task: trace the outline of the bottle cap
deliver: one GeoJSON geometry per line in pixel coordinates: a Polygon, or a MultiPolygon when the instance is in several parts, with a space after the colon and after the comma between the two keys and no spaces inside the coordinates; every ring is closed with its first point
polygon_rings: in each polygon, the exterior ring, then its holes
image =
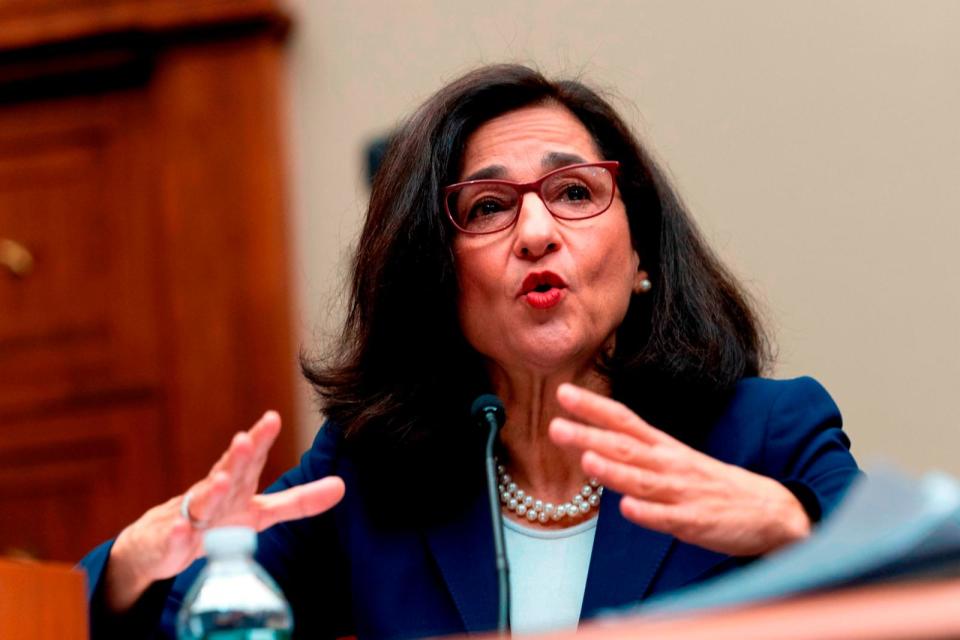
{"type": "Polygon", "coordinates": [[[257,548],[257,535],[255,530],[249,527],[239,526],[231,526],[211,529],[203,534],[204,548],[209,556],[220,556],[242,554],[252,554],[257,548]]]}

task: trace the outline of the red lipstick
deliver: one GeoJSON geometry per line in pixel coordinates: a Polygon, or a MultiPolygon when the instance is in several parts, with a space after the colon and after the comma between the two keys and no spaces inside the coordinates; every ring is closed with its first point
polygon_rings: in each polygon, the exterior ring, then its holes
{"type": "Polygon", "coordinates": [[[529,273],[524,279],[517,296],[536,309],[547,309],[553,307],[563,299],[567,285],[559,275],[549,271],[529,273]]]}

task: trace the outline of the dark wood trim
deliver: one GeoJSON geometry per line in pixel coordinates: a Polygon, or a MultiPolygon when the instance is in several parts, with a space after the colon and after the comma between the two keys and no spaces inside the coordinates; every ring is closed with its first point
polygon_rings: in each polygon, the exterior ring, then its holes
{"type": "Polygon", "coordinates": [[[12,15],[0,9],[0,103],[4,103],[87,94],[146,85],[153,70],[157,56],[167,49],[199,42],[221,41],[254,37],[285,38],[290,28],[290,19],[275,3],[262,0],[207,0],[179,1],[142,0],[136,3],[125,2],[109,4],[105,7],[60,10],[56,13],[39,10],[31,12],[22,9],[12,15]]]}
{"type": "Polygon", "coordinates": [[[221,33],[226,29],[238,26],[266,31],[281,38],[286,36],[291,26],[290,18],[277,0],[143,0],[121,2],[115,0],[71,8],[66,8],[42,5],[38,8],[25,8],[24,3],[14,8],[0,9],[0,52],[33,48],[97,38],[133,36],[138,39],[165,40],[187,36],[192,37],[221,33]]]}

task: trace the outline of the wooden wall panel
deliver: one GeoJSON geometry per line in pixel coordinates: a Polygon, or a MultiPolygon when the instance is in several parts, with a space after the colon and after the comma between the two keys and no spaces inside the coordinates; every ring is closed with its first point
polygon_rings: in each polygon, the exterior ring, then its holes
{"type": "MultiPolygon", "coordinates": [[[[288,388],[294,360],[289,331],[269,331],[268,327],[290,327],[287,281],[288,257],[275,249],[286,244],[282,212],[283,161],[277,128],[265,128],[261,123],[278,121],[279,99],[276,76],[265,72],[279,64],[279,55],[269,38],[243,43],[199,44],[172,52],[152,84],[159,127],[168,132],[160,142],[164,156],[180,159],[165,166],[161,193],[166,238],[174,239],[166,247],[172,330],[176,333],[177,371],[172,390],[176,395],[174,411],[182,424],[233,424],[236,428],[253,423],[268,407],[280,410],[282,416],[293,417],[288,388]],[[236,403],[229,405],[211,403],[205,390],[212,384],[231,389],[236,403]],[[263,372],[281,372],[285,375],[270,376],[263,372]],[[224,369],[223,361],[235,365],[224,369]]],[[[196,477],[207,469],[210,461],[201,453],[224,446],[220,432],[181,431],[183,478],[196,477]]],[[[294,456],[290,439],[277,444],[277,457],[289,460],[294,456]]],[[[263,476],[270,480],[282,470],[276,465],[270,465],[263,476]]]]}
{"type": "MultiPolygon", "coordinates": [[[[290,335],[281,114],[282,36],[286,18],[266,0],[158,0],[0,5],[0,549],[71,561],[153,505],[203,477],[237,430],[247,428],[268,408],[292,419],[295,357],[290,335]],[[2,266],[12,246],[25,248],[33,257],[32,269],[21,272],[2,266]]],[[[294,425],[287,424],[271,455],[263,480],[268,481],[296,462],[294,425]]]]}
{"type": "Polygon", "coordinates": [[[167,493],[165,444],[162,435],[162,413],[155,398],[148,396],[105,405],[100,403],[68,407],[63,410],[5,420],[0,445],[0,530],[3,544],[0,553],[16,551],[47,559],[74,561],[87,552],[93,542],[114,535],[152,503],[160,502],[167,493]]]}
{"type": "Polygon", "coordinates": [[[32,272],[18,278],[0,275],[0,406],[6,412],[34,405],[41,399],[109,392],[121,389],[155,387],[159,381],[156,311],[156,257],[151,239],[155,222],[150,212],[146,159],[136,118],[143,118],[142,96],[112,94],[104,96],[41,104],[32,103],[0,111],[0,236],[16,241],[34,256],[32,272]]]}

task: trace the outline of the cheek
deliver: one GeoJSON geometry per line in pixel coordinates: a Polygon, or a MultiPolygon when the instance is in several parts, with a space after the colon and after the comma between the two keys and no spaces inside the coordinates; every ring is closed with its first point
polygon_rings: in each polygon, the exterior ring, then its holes
{"type": "Polygon", "coordinates": [[[458,277],[459,283],[459,293],[457,303],[458,310],[461,321],[461,325],[465,327],[468,319],[472,317],[476,309],[482,306],[485,297],[483,288],[475,281],[462,275],[458,277]]]}
{"type": "Polygon", "coordinates": [[[495,353],[498,337],[502,337],[507,328],[502,324],[503,316],[495,308],[498,303],[495,289],[490,277],[484,277],[484,271],[480,265],[474,264],[468,260],[463,264],[458,266],[458,280],[459,290],[457,302],[457,308],[460,330],[467,343],[480,354],[489,358],[495,353]]]}
{"type": "Polygon", "coordinates": [[[624,317],[634,290],[639,259],[629,240],[629,231],[625,223],[621,229],[619,225],[613,229],[611,236],[614,240],[610,243],[598,243],[595,249],[594,264],[596,270],[592,277],[593,285],[594,303],[606,321],[618,324],[624,317]]]}
{"type": "Polygon", "coordinates": [[[462,325],[467,328],[467,320],[476,315],[476,310],[485,307],[495,298],[500,282],[494,275],[498,272],[490,251],[478,246],[458,247],[455,243],[454,250],[459,293],[457,303],[462,325]]]}
{"type": "Polygon", "coordinates": [[[596,282],[605,286],[614,287],[625,284],[631,290],[639,265],[639,257],[632,244],[630,237],[630,231],[624,216],[618,223],[604,229],[602,234],[596,235],[588,250],[592,255],[589,262],[592,264],[596,282]]]}
{"type": "Polygon", "coordinates": [[[618,316],[617,321],[621,320],[628,306],[633,293],[634,279],[633,273],[635,268],[630,260],[608,260],[605,264],[604,271],[595,290],[599,297],[597,304],[598,308],[604,309],[604,314],[613,314],[618,316]]]}

